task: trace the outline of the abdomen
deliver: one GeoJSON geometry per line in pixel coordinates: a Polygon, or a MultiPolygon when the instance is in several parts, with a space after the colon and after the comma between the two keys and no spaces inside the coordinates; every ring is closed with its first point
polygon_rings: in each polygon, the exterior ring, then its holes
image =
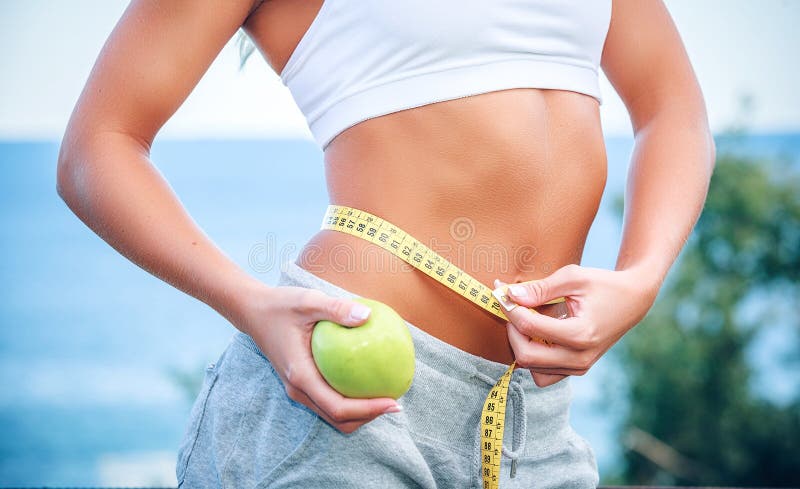
{"type": "MultiPolygon", "coordinates": [[[[591,97],[561,90],[512,89],[428,105],[371,119],[344,131],[325,150],[326,173],[331,202],[363,209],[394,223],[491,288],[494,277],[509,282],[540,278],[569,263],[579,263],[587,233],[597,211],[606,180],[606,161],[597,102],[591,97]]],[[[353,292],[389,303],[411,322],[435,336],[473,354],[508,364],[512,359],[502,322],[420,273],[404,269],[396,258],[359,239],[330,230],[317,234],[310,243],[315,252],[303,254],[298,262],[314,273],[353,292]]]]}

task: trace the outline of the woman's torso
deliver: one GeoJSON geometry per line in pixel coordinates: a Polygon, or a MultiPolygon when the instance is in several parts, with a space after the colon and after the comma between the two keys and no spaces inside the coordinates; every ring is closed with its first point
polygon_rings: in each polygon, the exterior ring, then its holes
{"type": "MultiPolygon", "coordinates": [[[[524,88],[497,91],[418,107],[366,120],[341,132],[326,148],[324,156],[330,202],[367,210],[397,225],[488,286],[497,278],[509,283],[540,278],[569,263],[578,263],[605,184],[606,162],[597,99],[576,92],[524,88]]],[[[302,251],[297,264],[322,278],[354,292],[388,303],[410,322],[458,348],[498,362],[510,363],[513,358],[503,322],[417,271],[408,270],[399,259],[361,239],[333,231],[319,231],[302,251]]],[[[276,72],[280,72],[321,5],[321,1],[266,0],[244,27],[276,72]]],[[[561,312],[554,308],[541,311],[553,315],[561,312]]]]}

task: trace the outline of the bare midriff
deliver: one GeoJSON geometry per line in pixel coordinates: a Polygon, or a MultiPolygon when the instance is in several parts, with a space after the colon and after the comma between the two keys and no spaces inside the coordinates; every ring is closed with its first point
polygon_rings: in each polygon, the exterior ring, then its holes
{"type": "MultiPolygon", "coordinates": [[[[338,134],[323,152],[330,202],[368,211],[401,228],[492,289],[495,277],[508,283],[541,278],[570,263],[579,263],[589,229],[597,211],[606,180],[606,156],[596,99],[570,91],[519,88],[492,92],[430,104],[362,121],[338,134]]],[[[359,238],[334,231],[319,231],[305,246],[296,261],[302,268],[353,293],[387,303],[414,325],[457,348],[488,359],[508,364],[514,359],[504,322],[380,248],[359,238]]],[[[280,2],[268,7],[276,10],[254,16],[248,31],[277,72],[316,10],[309,10],[290,36],[268,27],[283,19],[283,29],[302,13],[297,6],[292,14],[277,15],[280,2]]],[[[544,314],[561,315],[564,305],[540,309],[544,314]]]]}
{"type": "MultiPolygon", "coordinates": [[[[365,210],[392,222],[492,289],[495,277],[508,283],[542,278],[563,265],[580,262],[586,237],[597,210],[606,180],[606,159],[596,100],[584,95],[557,90],[511,89],[433,104],[368,120],[342,132],[327,146],[324,155],[330,202],[365,210]]],[[[307,243],[297,261],[301,267],[356,294],[388,303],[411,323],[438,338],[465,351],[497,362],[510,363],[513,359],[504,322],[375,245],[344,233],[322,230],[307,243]]],[[[553,315],[564,312],[552,307],[540,311],[553,315]]]]}

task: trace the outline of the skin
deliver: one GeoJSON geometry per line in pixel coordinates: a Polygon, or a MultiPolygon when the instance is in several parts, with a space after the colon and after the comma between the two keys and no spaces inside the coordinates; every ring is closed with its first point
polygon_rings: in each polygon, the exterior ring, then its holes
{"type": "MultiPolygon", "coordinates": [[[[567,375],[581,375],[647,313],[666,274],[700,213],[713,167],[714,151],[702,95],[675,27],[661,1],[616,0],[602,60],[603,69],[628,108],[635,131],[635,145],[627,186],[623,237],[615,271],[579,267],[584,243],[605,184],[606,162],[597,101],[585,95],[559,90],[511,89],[433,104],[368,120],[341,132],[323,152],[331,201],[367,210],[394,222],[487,285],[520,282],[524,293],[512,295],[516,302],[532,308],[560,295],[568,298],[565,305],[537,308],[543,315],[519,306],[510,312],[507,325],[364,241],[337,232],[323,231],[311,238],[298,259],[300,266],[325,279],[395,308],[403,317],[433,335],[475,355],[529,369],[538,386],[551,385],[567,375]],[[548,339],[550,347],[529,339],[533,337],[548,339]],[[569,319],[553,319],[566,311],[569,319]]],[[[364,322],[353,301],[330,297],[317,290],[264,285],[236,265],[198,228],[149,159],[149,150],[158,131],[183,102],[225,44],[241,26],[250,34],[267,62],[279,73],[320,6],[320,1],[190,0],[133,0],[108,39],[78,101],[64,137],[58,161],[58,192],[76,215],[119,252],[149,272],[209,305],[256,341],[283,380],[288,396],[312,409],[338,430],[348,433],[381,414],[402,409],[393,399],[346,399],[331,389],[317,371],[310,353],[310,335],[316,320],[327,319],[355,327],[364,322]]]]}

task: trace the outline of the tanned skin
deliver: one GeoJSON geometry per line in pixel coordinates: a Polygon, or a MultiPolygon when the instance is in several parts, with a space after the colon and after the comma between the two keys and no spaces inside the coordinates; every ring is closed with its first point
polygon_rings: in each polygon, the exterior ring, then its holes
{"type": "MultiPolygon", "coordinates": [[[[510,89],[432,104],[371,119],[342,131],[323,152],[331,202],[368,210],[400,226],[488,286],[522,281],[522,294],[512,294],[517,303],[535,307],[562,295],[568,300],[560,307],[514,308],[506,324],[365,241],[338,232],[320,231],[305,247],[297,263],[316,275],[359,294],[388,303],[409,321],[438,338],[477,356],[529,369],[538,386],[550,385],[569,375],[581,375],[644,316],[701,211],[714,162],[714,149],[701,92],[674,24],[661,0],[615,0],[601,65],[629,111],[636,137],[627,186],[623,239],[614,271],[579,267],[587,233],[597,211],[606,178],[606,158],[597,101],[589,96],[561,90],[510,89]],[[548,339],[550,346],[530,341],[532,337],[548,339]]],[[[349,433],[397,405],[393,399],[347,399],[331,389],[317,371],[310,353],[310,334],[315,322],[327,318],[356,328],[365,320],[350,316],[356,304],[312,289],[267,286],[238,267],[197,226],[149,159],[150,147],[160,128],[176,111],[238,28],[244,28],[272,68],[279,74],[322,3],[318,0],[170,0],[133,0],[101,51],[72,115],[62,143],[58,167],[58,192],[76,215],[108,243],[140,267],[209,305],[255,340],[285,384],[288,396],[312,409],[337,429],[349,433]]]]}

